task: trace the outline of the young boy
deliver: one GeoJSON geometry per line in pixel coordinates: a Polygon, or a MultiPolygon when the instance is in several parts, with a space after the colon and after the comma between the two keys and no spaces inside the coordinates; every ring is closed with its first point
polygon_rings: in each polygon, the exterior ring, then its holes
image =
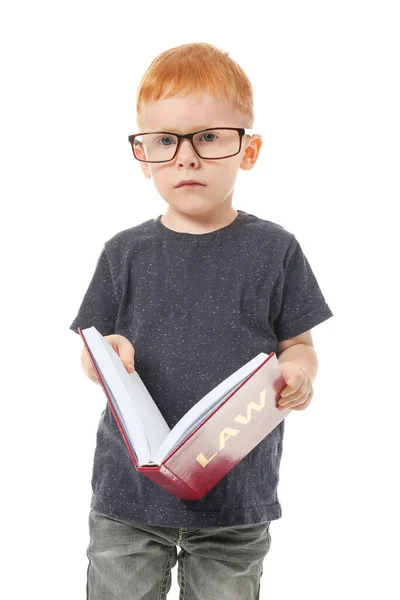
{"type": "MultiPolygon", "coordinates": [[[[279,406],[301,411],[309,405],[318,365],[310,329],[333,316],[296,237],[281,226],[231,206],[238,169],[249,170],[255,166],[263,141],[249,129],[253,125],[252,87],[243,70],[225,53],[208,44],[194,43],[172,48],[154,60],[140,83],[137,99],[137,134],[128,137],[136,160],[168,205],[165,214],[119,232],[104,244],[92,279],[70,330],[95,326],[116,350],[129,371],[132,362],[171,429],[201,397],[260,352],[276,352],[286,383],[279,406]],[[198,184],[180,185],[190,179],[198,184]]],[[[181,598],[187,600],[258,600],[264,558],[270,547],[269,523],[282,515],[277,493],[284,427],[283,421],[204,497],[193,502],[178,499],[136,471],[107,403],[99,424],[93,469],[87,590],[89,600],[157,600],[165,598],[171,586],[171,570],[177,562],[181,598]]],[[[97,382],[85,349],[80,360],[88,376],[97,382]]]]}

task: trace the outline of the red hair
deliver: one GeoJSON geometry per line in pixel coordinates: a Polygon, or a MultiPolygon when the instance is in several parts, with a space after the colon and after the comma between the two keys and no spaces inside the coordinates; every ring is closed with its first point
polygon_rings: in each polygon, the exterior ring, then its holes
{"type": "Polygon", "coordinates": [[[190,43],[174,47],[163,52],[154,59],[143,76],[138,88],[136,102],[136,114],[138,126],[142,125],[142,105],[148,101],[154,102],[163,99],[179,96],[184,97],[191,94],[197,95],[206,92],[218,100],[227,101],[237,110],[248,117],[248,122],[243,126],[253,128],[253,92],[251,84],[243,69],[225,52],[207,43],[190,43]]]}

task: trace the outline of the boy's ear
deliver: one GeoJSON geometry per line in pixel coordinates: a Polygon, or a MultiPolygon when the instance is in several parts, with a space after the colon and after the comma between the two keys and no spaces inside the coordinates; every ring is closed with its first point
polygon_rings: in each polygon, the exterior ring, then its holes
{"type": "Polygon", "coordinates": [[[259,154],[262,144],[262,139],[260,135],[254,134],[245,144],[245,149],[240,166],[243,170],[249,170],[253,168],[258,158],[259,154]]]}

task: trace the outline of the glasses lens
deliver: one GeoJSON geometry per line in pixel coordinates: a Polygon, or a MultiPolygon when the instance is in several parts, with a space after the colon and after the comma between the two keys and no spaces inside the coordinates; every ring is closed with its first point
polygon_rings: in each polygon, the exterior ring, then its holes
{"type": "Polygon", "coordinates": [[[177,137],[173,135],[160,133],[152,133],[150,134],[143,134],[135,137],[133,148],[136,158],[143,161],[166,161],[171,160],[175,152],[178,141],[177,137]]]}
{"type": "Polygon", "coordinates": [[[195,147],[202,158],[218,158],[235,154],[239,151],[239,134],[237,130],[221,129],[215,129],[213,130],[209,130],[196,134],[193,139],[195,147]]]}
{"type": "MultiPolygon", "coordinates": [[[[197,151],[202,158],[214,159],[232,155],[239,151],[240,139],[239,134],[236,130],[222,129],[214,129],[197,133],[193,138],[193,143],[197,151]]],[[[136,158],[143,161],[167,161],[172,159],[175,153],[178,142],[178,138],[172,134],[154,133],[145,133],[135,137],[133,148],[136,158]]]]}

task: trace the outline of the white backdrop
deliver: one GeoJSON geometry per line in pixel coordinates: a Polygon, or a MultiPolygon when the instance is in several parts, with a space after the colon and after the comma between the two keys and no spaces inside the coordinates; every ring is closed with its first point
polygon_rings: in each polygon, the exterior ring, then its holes
{"type": "MultiPolygon", "coordinates": [[[[68,328],[75,316],[105,241],[119,231],[164,213],[167,206],[134,158],[126,136],[136,131],[135,96],[140,79],[154,57],[171,46],[202,40],[229,52],[248,74],[255,92],[255,130],[264,140],[256,168],[239,172],[232,205],[282,225],[297,236],[335,316],[312,330],[319,366],[312,403],[306,411],[293,413],[286,424],[279,493],[284,517],[271,524],[272,547],[264,562],[260,598],[265,600],[395,599],[399,598],[399,400],[399,253],[397,241],[399,193],[399,20],[395,2],[320,1],[247,3],[121,2],[17,2],[1,10],[1,220],[2,280],[1,307],[3,336],[2,403],[2,586],[6,600],[36,596],[44,600],[85,599],[91,470],[98,422],[106,400],[102,390],[86,378],[80,366],[81,339],[68,328]]],[[[179,598],[175,566],[169,599],[179,598]]]]}

